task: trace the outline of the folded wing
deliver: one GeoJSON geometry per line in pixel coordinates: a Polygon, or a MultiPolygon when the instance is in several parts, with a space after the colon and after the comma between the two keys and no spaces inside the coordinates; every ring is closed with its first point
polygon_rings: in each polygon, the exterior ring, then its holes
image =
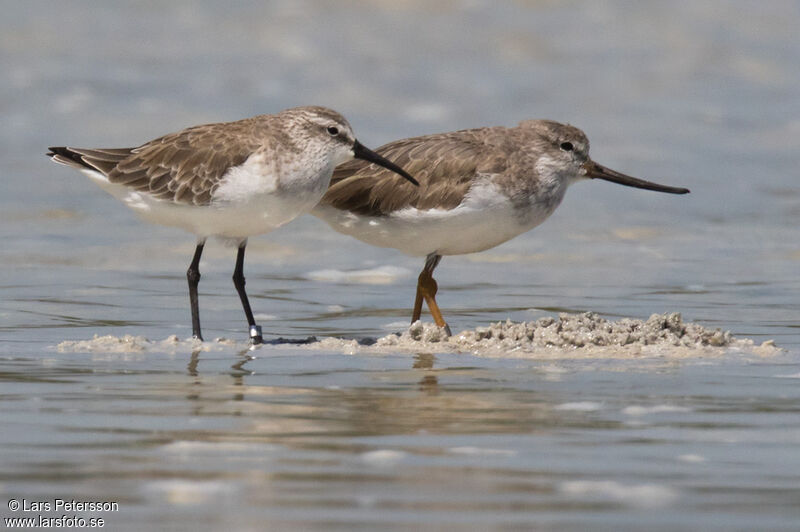
{"type": "Polygon", "coordinates": [[[242,164],[260,145],[253,124],[243,121],[239,123],[213,124],[199,126],[161,137],[136,148],[90,149],[63,147],[51,147],[49,155],[56,162],[77,168],[94,170],[106,176],[111,183],[120,184],[162,200],[185,204],[208,205],[214,192],[229,169],[242,164]]]}
{"type": "Polygon", "coordinates": [[[356,159],[338,166],[334,172],[329,189],[320,204],[364,215],[381,216],[408,207],[426,210],[435,208],[452,209],[459,205],[478,174],[503,172],[507,163],[501,157],[495,155],[496,151],[488,140],[492,140],[491,128],[474,129],[399,140],[380,147],[376,152],[397,164],[416,177],[421,186],[416,187],[396,174],[373,164],[356,159]]]}

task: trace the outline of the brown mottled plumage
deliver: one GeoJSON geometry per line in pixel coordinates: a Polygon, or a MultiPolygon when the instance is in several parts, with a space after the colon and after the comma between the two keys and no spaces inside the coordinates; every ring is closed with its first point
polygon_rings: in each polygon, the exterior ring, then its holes
{"type": "Polygon", "coordinates": [[[187,276],[189,287],[193,335],[202,340],[198,304],[199,262],[207,236],[218,236],[234,242],[239,246],[233,279],[247,319],[253,343],[262,343],[261,329],[257,326],[246,294],[243,270],[244,253],[248,236],[269,232],[312,208],[327,189],[333,169],[338,164],[356,157],[371,161],[397,172],[412,182],[417,182],[401,168],[366,148],[357,141],[349,124],[339,113],[322,107],[310,106],[288,109],[274,115],[262,115],[233,122],[200,125],[160,137],[135,148],[93,149],[52,147],[47,155],[54,161],[77,169],[148,221],[182,228],[197,235],[197,245],[187,276]]]}
{"type": "Polygon", "coordinates": [[[421,209],[452,209],[459,205],[478,174],[495,174],[503,172],[510,162],[496,148],[506,140],[502,136],[507,130],[501,127],[466,130],[437,134],[394,141],[377,149],[383,156],[396,160],[398,165],[408,169],[420,181],[420,186],[408,186],[400,180],[365,161],[353,160],[338,166],[333,173],[330,187],[321,202],[339,209],[366,215],[381,216],[409,206],[421,209]]]}
{"type": "Polygon", "coordinates": [[[421,186],[414,188],[386,171],[361,161],[351,161],[337,167],[332,177],[330,188],[312,213],[326,221],[334,229],[374,245],[395,248],[411,255],[426,256],[425,266],[419,277],[412,321],[419,318],[423,299],[428,305],[438,326],[447,327],[435,300],[437,288],[433,273],[442,256],[476,252],[496,246],[542,223],[559,205],[569,184],[584,178],[597,178],[629,186],[676,194],[688,193],[687,189],[659,185],[621,174],[593,162],[588,156],[589,142],[582,130],[569,125],[547,120],[527,120],[512,128],[491,127],[436,134],[395,141],[378,148],[377,152],[393,160],[417,177],[421,186]]]}
{"type": "MultiPolygon", "coordinates": [[[[160,137],[135,148],[109,149],[91,149],[56,147],[50,150],[54,160],[77,168],[90,167],[106,175],[111,183],[124,185],[134,190],[147,193],[156,198],[183,204],[202,206],[210,204],[214,192],[228,170],[242,164],[267,142],[284,152],[299,153],[303,150],[293,138],[284,131],[283,122],[275,115],[260,115],[237,121],[199,125],[160,137]]],[[[321,116],[335,120],[331,111],[321,107],[308,107],[321,116]]]]}

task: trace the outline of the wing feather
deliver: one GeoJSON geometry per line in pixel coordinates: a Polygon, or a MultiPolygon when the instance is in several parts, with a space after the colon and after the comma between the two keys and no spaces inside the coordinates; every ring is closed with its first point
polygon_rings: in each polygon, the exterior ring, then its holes
{"type": "Polygon", "coordinates": [[[135,148],[112,148],[90,149],[59,147],[51,148],[50,156],[57,162],[80,168],[88,168],[99,171],[113,183],[120,184],[161,199],[185,204],[206,205],[211,202],[213,192],[229,169],[245,162],[249,156],[261,146],[263,135],[258,135],[259,117],[233,122],[197,126],[161,137],[135,148]]]}
{"type": "Polygon", "coordinates": [[[334,172],[329,189],[320,203],[359,214],[375,216],[381,216],[408,207],[423,209],[441,208],[452,209],[460,204],[478,174],[503,172],[505,165],[503,158],[498,156],[493,142],[500,138],[500,128],[480,128],[418,137],[394,141],[374,151],[397,164],[413,175],[421,183],[418,188],[389,170],[358,159],[339,165],[334,172]]]}

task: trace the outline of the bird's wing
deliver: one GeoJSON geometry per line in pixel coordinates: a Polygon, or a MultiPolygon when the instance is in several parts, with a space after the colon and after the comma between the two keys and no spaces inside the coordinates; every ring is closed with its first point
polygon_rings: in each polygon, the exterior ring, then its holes
{"type": "Polygon", "coordinates": [[[87,149],[58,147],[50,148],[50,156],[57,162],[79,168],[87,168],[98,171],[107,177],[111,183],[121,184],[159,199],[192,205],[209,205],[212,195],[229,169],[242,164],[261,145],[258,136],[254,132],[255,125],[246,121],[232,123],[201,125],[163,136],[136,148],[110,149],[87,149]]]}
{"type": "Polygon", "coordinates": [[[364,215],[380,216],[408,207],[420,209],[452,209],[459,205],[477,176],[502,172],[505,168],[506,162],[497,149],[490,142],[494,128],[484,128],[431,135],[395,141],[378,148],[376,152],[403,168],[420,182],[419,187],[415,186],[393,172],[358,158],[336,167],[330,185],[320,204],[364,215]]]}

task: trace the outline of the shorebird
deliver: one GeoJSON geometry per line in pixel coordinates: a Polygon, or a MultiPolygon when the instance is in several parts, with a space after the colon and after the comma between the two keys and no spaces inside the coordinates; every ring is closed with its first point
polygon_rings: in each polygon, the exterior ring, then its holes
{"type": "Polygon", "coordinates": [[[512,128],[491,127],[436,134],[394,141],[375,150],[380,154],[393,160],[420,179],[420,187],[410,186],[390,173],[360,161],[352,161],[341,165],[335,170],[328,190],[312,214],[324,220],[335,230],[376,246],[395,248],[409,255],[427,257],[418,279],[412,322],[419,320],[424,299],[436,324],[451,333],[435,300],[438,287],[432,274],[443,256],[479,252],[496,246],[539,225],[552,214],[562,200],[569,185],[582,179],[600,179],[628,186],[675,194],[689,193],[688,189],[661,185],[622,174],[596,163],[589,158],[589,140],[579,128],[548,120],[527,120],[512,128]]]}
{"type": "Polygon", "coordinates": [[[199,263],[206,240],[211,235],[238,245],[233,280],[248,322],[252,344],[263,343],[262,329],[255,322],[245,289],[243,267],[247,237],[269,232],[310,210],[326,192],[333,170],[338,164],[356,158],[380,165],[417,186],[416,180],[398,166],[365,147],[357,141],[350,125],[339,113],[323,107],[309,106],[289,109],[273,115],[261,115],[237,121],[194,126],[156,139],[134,148],[94,149],[51,147],[48,154],[55,162],[76,168],[147,221],[181,228],[197,235],[197,245],[187,273],[189,289],[193,336],[202,341],[198,303],[199,263]]]}

